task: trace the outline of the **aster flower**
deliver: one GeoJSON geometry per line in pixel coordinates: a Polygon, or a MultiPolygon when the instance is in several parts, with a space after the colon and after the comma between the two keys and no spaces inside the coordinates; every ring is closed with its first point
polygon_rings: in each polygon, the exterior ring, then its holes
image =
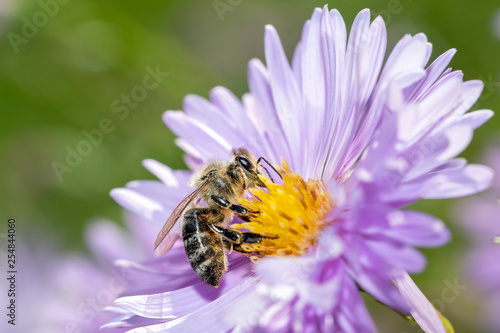
{"type": "MultiPolygon", "coordinates": [[[[0,325],[0,332],[31,332],[46,333],[61,332],[99,332],[100,327],[117,315],[104,312],[105,307],[112,306],[113,301],[120,293],[137,283],[119,270],[113,267],[114,260],[125,257],[131,260],[144,260],[151,251],[155,234],[150,232],[142,219],[135,217],[129,217],[127,223],[134,232],[134,237],[113,222],[105,220],[94,220],[86,229],[86,242],[90,250],[99,258],[98,262],[81,254],[62,254],[50,248],[48,244],[40,243],[39,238],[29,242],[21,240],[18,244],[17,251],[16,299],[17,315],[14,327],[3,319],[0,325]]],[[[0,280],[1,290],[8,290],[7,280],[4,278],[0,280]]]]}
{"type": "Polygon", "coordinates": [[[473,131],[493,115],[489,109],[466,113],[479,97],[483,87],[480,81],[463,82],[462,72],[446,69],[456,50],[445,52],[426,68],[433,48],[424,34],[403,36],[384,63],[386,48],[386,31],[382,17],[370,22],[370,12],[364,9],[357,16],[348,35],[339,11],[317,8],[304,28],[290,65],[285,54],[276,30],[271,26],[266,26],[265,47],[266,65],[256,59],[250,61],[248,71],[250,92],[240,100],[224,87],[216,87],[211,91],[209,101],[197,96],[186,96],[183,111],[167,111],[163,118],[168,127],[179,137],[175,143],[185,151],[185,162],[192,171],[175,171],[156,161],[146,160],[143,165],[161,181],[135,181],[111,192],[112,197],[123,206],[161,226],[181,199],[193,189],[186,186],[191,173],[212,159],[230,160],[233,148],[245,147],[256,156],[263,156],[282,169],[283,184],[267,183],[268,190],[252,189],[253,195],[240,201],[245,207],[259,209],[262,213],[245,224],[236,219],[234,227],[279,237],[246,248],[259,254],[251,260],[240,253],[228,253],[229,267],[218,289],[204,284],[190,268],[180,241],[162,258],[134,265],[130,273],[149,277],[151,283],[116,300],[116,305],[128,313],[111,322],[108,326],[131,328],[131,332],[198,331],[223,332],[227,331],[312,332],[375,332],[376,328],[362,300],[360,289],[373,296],[376,300],[405,315],[411,314],[426,332],[445,332],[437,314],[406,273],[421,272],[425,267],[425,257],[414,247],[436,247],[446,243],[451,236],[443,223],[433,216],[401,208],[422,198],[433,199],[459,197],[482,191],[490,185],[492,171],[484,166],[467,164],[464,159],[455,158],[470,142],[473,131]]]}
{"type": "Polygon", "coordinates": [[[500,234],[500,176],[500,148],[490,148],[485,159],[486,164],[492,166],[496,173],[492,188],[480,197],[475,197],[462,201],[456,209],[457,213],[457,218],[469,239],[470,247],[463,257],[463,266],[470,285],[477,291],[481,298],[484,316],[481,323],[482,331],[492,332],[497,331],[500,324],[500,319],[498,315],[498,308],[500,304],[500,268],[498,264],[500,256],[500,246],[498,238],[500,234]]]}

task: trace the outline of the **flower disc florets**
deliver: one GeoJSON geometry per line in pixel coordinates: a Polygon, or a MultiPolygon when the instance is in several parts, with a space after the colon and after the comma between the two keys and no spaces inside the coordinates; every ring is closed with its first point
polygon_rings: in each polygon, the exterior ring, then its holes
{"type": "Polygon", "coordinates": [[[261,243],[251,244],[244,244],[243,248],[248,251],[257,253],[258,257],[271,256],[297,256],[306,254],[311,246],[315,244],[321,230],[327,223],[324,219],[325,214],[331,210],[334,204],[325,187],[325,182],[310,179],[306,181],[299,175],[291,171],[286,161],[282,159],[283,168],[279,171],[283,179],[283,184],[277,184],[268,179],[264,179],[267,189],[257,188],[249,189],[254,196],[249,199],[241,199],[240,203],[248,209],[261,212],[247,223],[231,225],[236,229],[246,229],[252,232],[275,238],[264,239],[261,243]]]}

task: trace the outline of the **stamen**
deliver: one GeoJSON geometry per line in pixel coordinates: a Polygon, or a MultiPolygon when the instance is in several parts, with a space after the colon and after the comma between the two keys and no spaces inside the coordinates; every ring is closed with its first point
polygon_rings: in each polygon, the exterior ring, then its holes
{"type": "Polygon", "coordinates": [[[298,256],[306,254],[311,246],[315,244],[321,230],[327,223],[323,217],[333,208],[333,202],[325,187],[324,182],[310,179],[306,181],[299,175],[291,171],[286,161],[282,158],[282,167],[279,172],[283,179],[283,185],[275,184],[265,177],[261,176],[268,190],[257,188],[250,189],[254,197],[247,199],[240,199],[240,203],[247,209],[262,212],[245,223],[230,226],[236,229],[245,229],[251,232],[260,234],[269,238],[257,244],[243,244],[242,248],[247,251],[256,253],[251,258],[255,260],[260,257],[269,256],[298,256]]]}

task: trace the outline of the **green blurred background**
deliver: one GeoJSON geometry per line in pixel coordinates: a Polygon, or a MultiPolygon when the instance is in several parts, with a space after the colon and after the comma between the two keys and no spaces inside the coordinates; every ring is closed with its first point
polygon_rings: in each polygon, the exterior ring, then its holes
{"type": "MultiPolygon", "coordinates": [[[[181,152],[173,143],[174,137],[160,119],[166,109],[181,110],[183,96],[192,93],[207,97],[210,89],[217,85],[226,86],[240,96],[248,90],[246,80],[247,62],[254,57],[263,58],[263,25],[270,23],[277,28],[289,57],[299,39],[303,23],[310,17],[314,7],[328,3],[330,8],[338,8],[349,26],[361,8],[370,7],[374,16],[381,14],[388,25],[389,49],[406,33],[425,32],[434,47],[432,59],[449,48],[459,49],[451,67],[464,70],[466,80],[481,79],[486,85],[483,96],[474,108],[500,109],[500,41],[499,4],[497,0],[456,1],[414,0],[333,1],[291,0],[269,1],[258,0],[184,1],[177,0],[123,1],[68,0],[50,1],[2,0],[0,7],[0,103],[2,119],[0,123],[0,145],[2,198],[0,209],[6,215],[16,217],[21,230],[28,233],[43,231],[63,249],[83,251],[82,230],[87,220],[100,216],[122,220],[122,210],[108,195],[110,190],[134,179],[154,179],[140,164],[144,158],[154,158],[175,168],[184,168],[181,152]],[[66,163],[68,149],[75,149],[85,137],[83,133],[98,128],[103,118],[109,118],[114,126],[82,161],[77,161],[71,171],[56,175],[53,162],[66,163]],[[143,83],[150,67],[169,73],[155,89],[148,90],[142,101],[129,107],[129,114],[113,112],[112,104],[131,92],[143,83]],[[215,9],[216,3],[228,6],[222,14],[215,9]]],[[[452,243],[441,249],[424,251],[429,259],[429,267],[425,274],[414,277],[430,299],[439,299],[446,280],[462,279],[458,263],[467,239],[452,225],[450,209],[459,201],[430,201],[416,204],[417,208],[430,212],[445,220],[455,233],[452,243]]],[[[480,310],[475,303],[478,299],[471,287],[443,310],[460,332],[474,332],[480,310]]],[[[463,155],[471,161],[479,162],[482,148],[492,143],[500,125],[500,118],[495,117],[477,131],[472,144],[463,155]]],[[[413,332],[417,330],[389,311],[369,301],[381,332],[413,332]]]]}

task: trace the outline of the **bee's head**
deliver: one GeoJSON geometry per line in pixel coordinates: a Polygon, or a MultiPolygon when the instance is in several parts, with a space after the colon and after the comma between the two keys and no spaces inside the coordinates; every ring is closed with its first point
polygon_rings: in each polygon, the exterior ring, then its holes
{"type": "Polygon", "coordinates": [[[234,152],[234,160],[236,164],[243,170],[248,180],[248,187],[265,187],[264,183],[259,176],[260,172],[256,161],[252,154],[244,148],[240,148],[234,152]]]}

